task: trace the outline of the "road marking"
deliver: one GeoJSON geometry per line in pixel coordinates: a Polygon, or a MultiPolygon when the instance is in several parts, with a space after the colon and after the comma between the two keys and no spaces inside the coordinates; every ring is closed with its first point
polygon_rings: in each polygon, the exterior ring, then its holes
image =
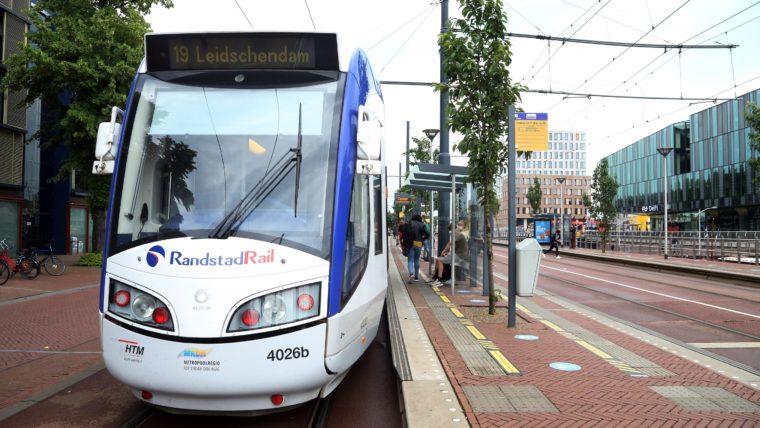
{"type": "Polygon", "coordinates": [[[547,266],[543,266],[544,268],[552,270],[560,271],[564,273],[580,276],[585,278],[599,281],[635,290],[652,294],[663,297],[712,308],[729,312],[757,319],[760,319],[760,315],[756,315],[743,312],[719,306],[679,297],[663,293],[653,291],[609,280],[575,272],[565,269],[554,268],[547,266]]]}

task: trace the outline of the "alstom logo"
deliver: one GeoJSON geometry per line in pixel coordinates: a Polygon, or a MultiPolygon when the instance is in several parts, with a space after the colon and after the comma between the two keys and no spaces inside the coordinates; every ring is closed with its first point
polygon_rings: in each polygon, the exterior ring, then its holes
{"type": "Polygon", "coordinates": [[[147,264],[151,267],[155,267],[161,259],[165,258],[165,250],[159,244],[150,248],[147,253],[146,260],[147,264]]]}

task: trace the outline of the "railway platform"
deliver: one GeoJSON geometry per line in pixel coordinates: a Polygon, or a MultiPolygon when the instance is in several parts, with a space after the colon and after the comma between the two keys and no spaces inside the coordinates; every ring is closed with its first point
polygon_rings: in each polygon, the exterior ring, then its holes
{"type": "MultiPolygon", "coordinates": [[[[487,315],[487,299],[480,288],[458,285],[453,296],[449,287],[434,288],[426,284],[424,274],[419,282],[408,283],[404,259],[393,246],[389,274],[388,315],[394,362],[400,385],[403,418],[408,427],[585,426],[760,426],[760,376],[757,371],[705,353],[688,344],[675,341],[540,290],[532,297],[517,297],[517,328],[506,328],[506,300],[500,299],[495,315],[487,315]]],[[[99,269],[74,266],[75,258],[67,258],[68,270],[61,278],[42,274],[32,282],[16,278],[0,288],[0,320],[3,324],[3,350],[0,354],[0,426],[56,426],[56,416],[75,408],[72,418],[88,416],[88,426],[114,426],[118,415],[138,411],[141,405],[103,370],[96,316],[99,269]],[[75,400],[99,408],[94,413],[72,405],[75,400]],[[76,307],[73,313],[62,314],[63,307],[76,307]]],[[[701,269],[708,278],[715,271],[760,277],[757,266],[672,258],[666,262],[647,255],[596,254],[594,250],[562,250],[563,257],[607,257],[633,264],[662,263],[701,269]]],[[[496,290],[507,296],[505,275],[495,275],[496,290]]]]}
{"type": "MultiPolygon", "coordinates": [[[[499,300],[495,316],[487,313],[487,300],[480,287],[472,288],[463,282],[452,295],[450,286],[432,287],[422,280],[409,284],[405,260],[395,249],[389,273],[392,295],[398,309],[399,319],[391,322],[391,330],[402,336],[404,344],[395,360],[402,382],[408,426],[471,426],[475,427],[528,426],[647,426],[757,426],[760,422],[760,373],[748,366],[738,365],[687,344],[602,314],[592,309],[540,291],[531,297],[517,297],[517,328],[507,328],[506,299],[499,300]]],[[[680,271],[698,271],[708,278],[716,272],[730,272],[760,280],[757,266],[672,258],[661,263],[677,266],[680,271]]],[[[591,250],[562,250],[563,256],[607,258],[634,264],[661,264],[656,258],[643,255],[598,254],[591,250]]],[[[507,296],[505,275],[495,275],[496,289],[503,296],[507,296]]]]}

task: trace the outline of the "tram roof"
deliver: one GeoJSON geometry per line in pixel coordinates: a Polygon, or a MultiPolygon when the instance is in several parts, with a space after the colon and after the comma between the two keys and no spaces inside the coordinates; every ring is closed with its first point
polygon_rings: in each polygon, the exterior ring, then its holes
{"type": "Polygon", "coordinates": [[[437,164],[428,164],[422,163],[412,166],[406,179],[404,185],[415,189],[431,191],[450,192],[452,187],[452,180],[454,180],[457,188],[465,187],[469,173],[468,167],[437,164]]]}

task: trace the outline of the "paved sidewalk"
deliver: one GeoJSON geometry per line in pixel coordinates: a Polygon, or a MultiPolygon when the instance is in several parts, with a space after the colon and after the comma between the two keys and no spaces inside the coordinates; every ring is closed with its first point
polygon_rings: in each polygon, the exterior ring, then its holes
{"type": "Polygon", "coordinates": [[[79,257],[63,256],[68,268],[63,275],[55,277],[42,272],[36,279],[29,280],[17,275],[0,287],[0,323],[3,327],[0,336],[0,419],[45,398],[53,392],[83,378],[102,367],[99,339],[98,312],[100,268],[75,266],[79,257]]]}
{"type": "MultiPolygon", "coordinates": [[[[432,288],[422,281],[405,286],[472,427],[523,426],[640,426],[645,427],[696,426],[760,426],[760,377],[706,357],[680,345],[635,329],[565,300],[540,293],[530,298],[518,298],[517,328],[507,329],[505,301],[499,303],[496,315],[487,315],[487,299],[480,288],[458,287],[456,295],[451,295],[450,287],[432,288]]],[[[403,279],[407,280],[405,261],[394,246],[394,262],[403,279]]],[[[496,277],[497,284],[506,296],[506,283],[496,277]]]]}

